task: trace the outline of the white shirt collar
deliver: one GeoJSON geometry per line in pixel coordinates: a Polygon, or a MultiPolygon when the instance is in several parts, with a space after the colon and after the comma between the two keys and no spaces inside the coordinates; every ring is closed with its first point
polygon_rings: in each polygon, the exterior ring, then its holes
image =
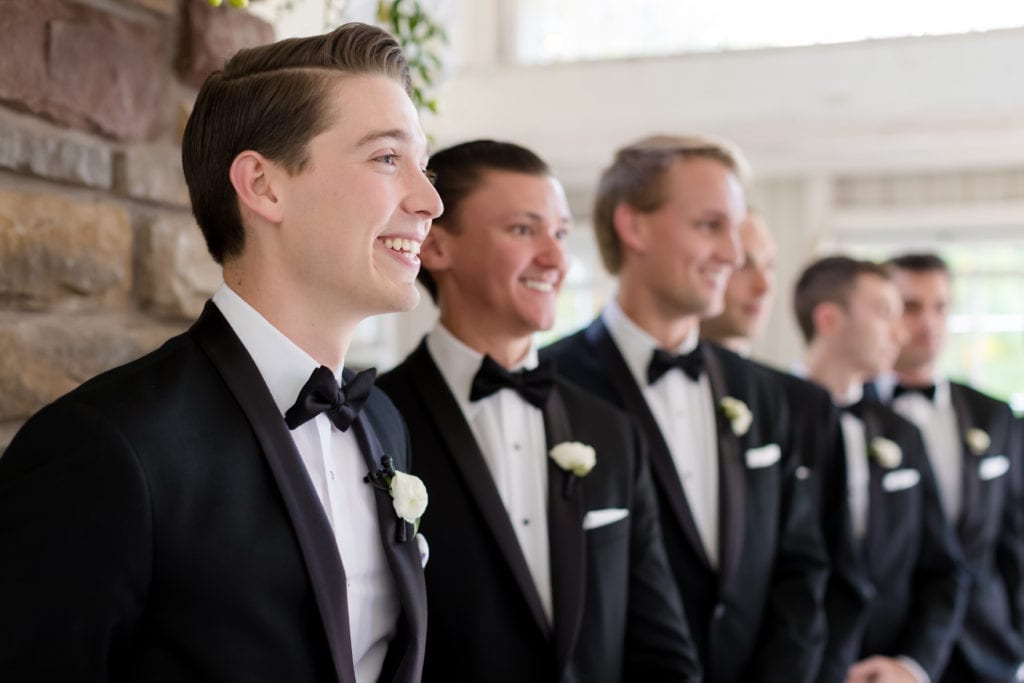
{"type": "MultiPolygon", "coordinates": [[[[450,388],[464,409],[468,406],[473,379],[480,368],[484,355],[468,346],[452,334],[442,323],[438,322],[426,337],[427,348],[450,388]]],[[[509,370],[534,369],[538,364],[538,352],[535,344],[531,338],[529,349],[523,359],[509,370]]]]}
{"type": "MultiPolygon", "coordinates": [[[[602,320],[625,360],[638,385],[642,387],[647,385],[647,369],[655,349],[660,348],[658,341],[628,317],[618,304],[616,298],[612,297],[605,306],[601,315],[602,320]]],[[[684,354],[693,351],[699,343],[699,327],[695,326],[678,347],[671,352],[678,354],[684,354]]]]}
{"type": "MultiPolygon", "coordinates": [[[[312,373],[320,364],[288,338],[239,295],[223,283],[212,299],[252,358],[282,415],[293,405],[301,389],[312,373]]],[[[334,375],[340,380],[341,368],[337,368],[334,375]]]]}

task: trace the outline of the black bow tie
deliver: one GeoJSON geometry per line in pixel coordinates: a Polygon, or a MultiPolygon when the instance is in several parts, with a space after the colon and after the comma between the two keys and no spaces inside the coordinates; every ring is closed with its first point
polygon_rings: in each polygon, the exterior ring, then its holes
{"type": "Polygon", "coordinates": [[[294,429],[323,412],[339,430],[344,431],[353,423],[373,388],[376,370],[372,368],[358,373],[342,387],[339,386],[332,371],[324,366],[319,366],[311,375],[300,391],[296,402],[285,414],[285,420],[289,429],[294,429]]]}
{"type": "Polygon", "coordinates": [[[524,370],[513,372],[508,371],[489,356],[485,355],[480,368],[473,379],[470,396],[470,401],[476,401],[487,397],[504,388],[514,389],[525,400],[538,408],[543,408],[551,391],[554,380],[553,366],[550,361],[541,362],[534,370],[524,370]]]}
{"type": "Polygon", "coordinates": [[[867,397],[863,397],[855,403],[840,407],[841,410],[854,416],[863,421],[865,408],[872,401],[867,397]]]}
{"type": "Polygon", "coordinates": [[[929,400],[934,402],[936,391],[936,385],[934,384],[919,386],[910,386],[898,384],[894,387],[893,394],[893,399],[905,394],[917,393],[923,396],[929,400]]]}
{"type": "Polygon", "coordinates": [[[652,384],[662,377],[665,373],[674,368],[681,369],[692,381],[697,381],[704,369],[704,359],[701,343],[691,352],[685,354],[675,355],[661,349],[655,349],[648,365],[647,374],[648,383],[652,384]]]}

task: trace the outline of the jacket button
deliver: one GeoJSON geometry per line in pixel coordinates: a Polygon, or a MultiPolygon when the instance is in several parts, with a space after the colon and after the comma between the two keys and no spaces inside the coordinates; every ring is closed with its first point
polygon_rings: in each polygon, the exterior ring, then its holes
{"type": "Polygon", "coordinates": [[[726,611],[726,607],[722,604],[718,604],[715,608],[713,613],[713,617],[716,621],[722,619],[725,615],[726,611]]]}

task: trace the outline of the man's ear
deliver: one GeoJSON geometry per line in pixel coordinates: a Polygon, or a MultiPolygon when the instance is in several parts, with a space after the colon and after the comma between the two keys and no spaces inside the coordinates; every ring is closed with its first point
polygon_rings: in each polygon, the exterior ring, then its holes
{"type": "Polygon", "coordinates": [[[275,191],[274,180],[284,171],[256,151],[247,150],[238,154],[233,161],[229,170],[229,178],[240,201],[240,208],[243,212],[247,209],[271,223],[280,223],[283,217],[282,205],[275,191]]]}
{"type": "Polygon", "coordinates": [[[843,318],[843,311],[839,305],[834,302],[827,301],[818,304],[812,311],[812,319],[816,332],[816,336],[833,336],[840,325],[843,318]]]}
{"type": "Polygon", "coordinates": [[[620,202],[616,207],[613,214],[613,222],[615,231],[624,249],[641,253],[646,250],[646,231],[644,226],[643,215],[632,206],[625,202],[620,202]]]}
{"type": "Polygon", "coordinates": [[[436,272],[445,270],[451,265],[452,255],[451,243],[452,235],[448,230],[434,223],[421,245],[419,256],[422,267],[431,272],[432,276],[436,272]]]}

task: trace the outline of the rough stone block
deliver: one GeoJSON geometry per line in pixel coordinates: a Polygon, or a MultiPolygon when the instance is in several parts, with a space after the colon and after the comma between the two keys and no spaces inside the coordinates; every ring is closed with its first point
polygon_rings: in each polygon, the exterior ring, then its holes
{"type": "Polygon", "coordinates": [[[177,62],[179,75],[184,82],[196,88],[200,87],[207,76],[215,70],[222,68],[227,60],[240,49],[264,44],[274,41],[273,27],[267,22],[249,13],[236,10],[225,5],[217,8],[212,7],[207,0],[185,0],[185,17],[181,24],[180,50],[177,62]]]}
{"type": "Polygon", "coordinates": [[[43,116],[58,123],[128,141],[152,139],[162,126],[161,94],[168,74],[163,61],[165,34],[155,25],[128,20],[79,3],[62,0],[35,0],[31,2],[0,1],[0,35],[4,36],[4,59],[0,60],[0,99],[19,109],[43,116]]]}
{"type": "Polygon", "coordinates": [[[179,146],[163,145],[135,145],[125,149],[119,156],[115,174],[117,190],[120,194],[138,199],[185,207],[189,206],[188,189],[183,175],[180,150],[179,146]]]}
{"type": "Polygon", "coordinates": [[[137,292],[140,303],[156,313],[188,320],[197,317],[206,301],[222,282],[222,271],[208,253],[203,236],[190,215],[165,214],[155,218],[139,231],[138,268],[137,292]]]}
{"type": "Polygon", "coordinates": [[[58,196],[0,191],[0,292],[0,306],[35,309],[76,298],[108,303],[126,301],[131,290],[132,254],[132,232],[127,210],[108,203],[74,201],[58,196]]]}
{"type": "Polygon", "coordinates": [[[75,184],[98,189],[110,189],[112,185],[112,155],[109,147],[99,144],[75,141],[58,133],[54,134],[19,128],[3,123],[0,127],[0,167],[17,172],[28,173],[43,178],[75,184]]]}
{"type": "Polygon", "coordinates": [[[126,313],[58,315],[53,314],[17,315],[4,313],[0,315],[0,347],[6,351],[0,355],[0,421],[24,420],[40,408],[102,371],[125,363],[157,347],[168,338],[183,330],[184,325],[169,325],[126,313]]]}

